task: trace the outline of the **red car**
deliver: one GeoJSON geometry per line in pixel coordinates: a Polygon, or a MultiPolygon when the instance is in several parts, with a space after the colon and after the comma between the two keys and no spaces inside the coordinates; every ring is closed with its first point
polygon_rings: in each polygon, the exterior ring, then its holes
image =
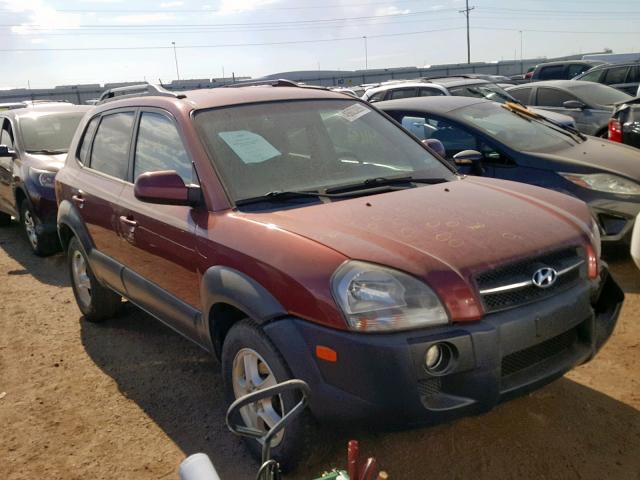
{"type": "MultiPolygon", "coordinates": [[[[75,297],[86,321],[101,321],[116,315],[122,296],[220,358],[229,400],[294,377],[305,380],[312,388],[311,414],[277,435],[272,454],[290,465],[311,437],[306,433],[312,418],[344,422],[365,421],[379,426],[428,424],[488,410],[497,403],[547,383],[594,356],[613,331],[624,296],[599,259],[599,233],[586,205],[577,199],[537,187],[505,181],[464,177],[391,119],[363,101],[340,93],[278,81],[264,85],[171,93],[155,87],[108,99],[91,111],[79,125],[65,166],[56,177],[59,237],[67,252],[75,297]]],[[[284,394],[243,410],[242,420],[251,427],[265,430],[280,419],[296,400],[284,394]]]]}

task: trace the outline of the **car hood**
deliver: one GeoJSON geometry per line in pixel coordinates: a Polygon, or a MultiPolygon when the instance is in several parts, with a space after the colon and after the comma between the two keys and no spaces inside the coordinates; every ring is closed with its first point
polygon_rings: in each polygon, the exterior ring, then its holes
{"type": "Polygon", "coordinates": [[[640,182],[640,150],[620,143],[612,142],[594,137],[587,137],[587,140],[579,144],[551,153],[523,152],[533,157],[530,166],[537,168],[545,168],[560,171],[583,173],[602,171],[619,175],[640,182]],[[550,161],[549,165],[543,166],[539,163],[540,158],[550,161]]]}
{"type": "MultiPolygon", "coordinates": [[[[475,273],[494,268],[499,265],[567,246],[582,245],[588,240],[590,216],[586,204],[571,197],[537,187],[499,180],[468,177],[462,180],[298,208],[266,213],[243,214],[251,219],[313,240],[350,258],[384,265],[408,272],[426,281],[436,290],[456,288],[475,291],[472,279],[475,273]]],[[[450,311],[458,309],[457,313],[463,316],[464,306],[448,305],[450,311]]],[[[450,292],[440,292],[442,296],[452,297],[450,292]]]]}
{"type": "Polygon", "coordinates": [[[63,167],[67,156],[67,153],[49,155],[45,154],[24,153],[24,158],[29,160],[29,165],[34,168],[52,171],[57,171],[63,167]]]}

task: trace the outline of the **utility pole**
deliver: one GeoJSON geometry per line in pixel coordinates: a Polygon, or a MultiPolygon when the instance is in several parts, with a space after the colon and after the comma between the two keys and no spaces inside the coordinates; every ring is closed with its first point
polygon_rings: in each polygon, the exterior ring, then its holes
{"type": "Polygon", "coordinates": [[[176,69],[177,80],[181,80],[180,79],[178,64],[177,53],[176,49],[176,45],[174,41],[171,42],[173,46],[175,63],[176,69]]]}
{"type": "Polygon", "coordinates": [[[367,36],[363,36],[364,41],[365,57],[365,70],[368,70],[368,57],[367,40],[367,36]]]}
{"type": "Polygon", "coordinates": [[[465,0],[465,4],[466,6],[464,10],[459,10],[459,13],[464,13],[466,18],[466,22],[467,44],[467,63],[471,63],[470,50],[470,37],[469,16],[471,11],[475,9],[475,6],[469,8],[469,1],[465,0]]]}

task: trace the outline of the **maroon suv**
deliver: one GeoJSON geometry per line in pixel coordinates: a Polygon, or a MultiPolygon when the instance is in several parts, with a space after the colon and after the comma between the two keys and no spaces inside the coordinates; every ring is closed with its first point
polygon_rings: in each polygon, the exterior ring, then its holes
{"type": "MultiPolygon", "coordinates": [[[[305,380],[312,388],[311,412],[316,419],[344,421],[373,420],[377,426],[428,424],[487,410],[503,400],[545,384],[593,357],[611,334],[624,296],[599,259],[599,233],[586,205],[577,199],[533,186],[491,179],[463,177],[388,117],[364,102],[343,94],[278,81],[270,85],[193,91],[178,95],[149,86],[147,94],[122,95],[103,102],[84,118],[73,141],[66,164],[56,178],[59,236],[68,253],[73,288],[80,309],[87,321],[101,321],[113,316],[124,297],[220,358],[229,400],[293,377],[305,380]]],[[[283,394],[244,409],[242,418],[250,427],[267,428],[279,420],[295,400],[283,394]]],[[[285,461],[298,455],[311,415],[277,435],[273,454],[285,461]]]]}

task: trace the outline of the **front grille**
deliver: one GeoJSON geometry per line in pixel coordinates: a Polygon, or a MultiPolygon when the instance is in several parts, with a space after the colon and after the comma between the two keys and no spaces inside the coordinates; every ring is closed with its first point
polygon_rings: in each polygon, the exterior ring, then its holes
{"type": "Polygon", "coordinates": [[[570,348],[577,341],[577,330],[574,328],[560,335],[528,348],[513,353],[506,356],[502,359],[502,377],[508,376],[552,358],[562,353],[570,348]]]}
{"type": "MultiPolygon", "coordinates": [[[[503,266],[480,274],[476,278],[476,282],[480,291],[493,289],[518,283],[530,281],[535,271],[542,267],[552,267],[557,271],[561,271],[585,259],[579,248],[567,248],[503,266]]],[[[582,268],[576,268],[558,276],[554,284],[547,288],[540,288],[534,285],[530,285],[515,289],[498,292],[481,294],[486,313],[498,311],[519,306],[548,297],[571,287],[579,281],[582,268]]]]}
{"type": "Polygon", "coordinates": [[[421,397],[430,397],[436,395],[440,393],[441,387],[441,379],[438,377],[428,379],[420,380],[418,382],[418,391],[421,397]]]}

